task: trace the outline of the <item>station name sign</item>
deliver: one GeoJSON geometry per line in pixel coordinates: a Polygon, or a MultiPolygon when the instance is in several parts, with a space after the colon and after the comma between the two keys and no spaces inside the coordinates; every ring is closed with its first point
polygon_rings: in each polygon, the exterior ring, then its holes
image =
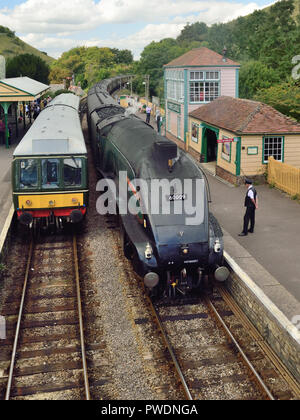
{"type": "Polygon", "coordinates": [[[219,139],[216,141],[219,143],[227,143],[238,142],[239,140],[239,138],[237,137],[233,138],[229,138],[219,139]]]}
{"type": "Polygon", "coordinates": [[[181,106],[172,102],[168,102],[168,109],[179,114],[181,114],[181,106]]]}

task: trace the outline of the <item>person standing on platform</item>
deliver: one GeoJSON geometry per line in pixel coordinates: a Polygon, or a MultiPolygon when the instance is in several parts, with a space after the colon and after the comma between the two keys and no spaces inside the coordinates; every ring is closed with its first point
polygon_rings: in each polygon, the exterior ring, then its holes
{"type": "Polygon", "coordinates": [[[150,124],[150,120],[151,112],[152,110],[150,106],[148,105],[146,108],[146,123],[150,124]]]}
{"type": "Polygon", "coordinates": [[[1,118],[0,120],[0,144],[4,144],[5,142],[5,124],[1,118]]]}
{"type": "Polygon", "coordinates": [[[244,217],[244,222],[243,231],[238,235],[240,236],[244,236],[248,235],[248,232],[253,233],[254,233],[255,219],[255,211],[257,210],[258,206],[258,200],[257,193],[255,189],[252,184],[252,180],[246,178],[245,182],[245,186],[247,186],[247,191],[245,199],[245,203],[246,211],[244,217]],[[250,222],[250,229],[248,229],[249,225],[249,220],[250,222]]]}
{"type": "Polygon", "coordinates": [[[157,108],[156,113],[157,130],[158,133],[160,133],[161,123],[161,117],[160,110],[161,109],[157,108]]]}

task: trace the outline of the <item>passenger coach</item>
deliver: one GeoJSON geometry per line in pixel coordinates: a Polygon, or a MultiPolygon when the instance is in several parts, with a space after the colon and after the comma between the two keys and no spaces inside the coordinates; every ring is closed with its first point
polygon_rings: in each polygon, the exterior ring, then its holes
{"type": "Polygon", "coordinates": [[[32,126],[26,134],[14,152],[12,167],[13,197],[14,206],[21,224],[30,226],[42,223],[43,228],[52,225],[62,228],[63,222],[79,223],[87,212],[88,198],[87,152],[79,118],[79,98],[72,94],[62,94],[53,100],[40,114],[32,126]]]}

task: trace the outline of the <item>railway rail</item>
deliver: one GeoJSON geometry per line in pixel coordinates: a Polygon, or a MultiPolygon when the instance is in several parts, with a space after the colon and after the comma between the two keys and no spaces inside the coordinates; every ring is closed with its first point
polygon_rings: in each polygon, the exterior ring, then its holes
{"type": "Polygon", "coordinates": [[[59,392],[62,398],[91,399],[89,384],[85,345],[83,319],[79,279],[79,271],[76,236],[56,236],[44,238],[37,242],[31,241],[29,250],[21,296],[21,301],[18,309],[15,302],[12,306],[12,311],[8,314],[10,319],[16,319],[16,328],[7,379],[7,384],[4,399],[39,397],[45,399],[52,397],[59,398],[59,392]]]}
{"type": "Polygon", "coordinates": [[[225,289],[219,286],[212,295],[206,295],[196,303],[184,305],[157,305],[149,299],[150,305],[183,388],[187,400],[202,399],[267,399],[271,400],[284,399],[300,399],[300,390],[298,385],[262,338],[241,312],[225,289]]]}

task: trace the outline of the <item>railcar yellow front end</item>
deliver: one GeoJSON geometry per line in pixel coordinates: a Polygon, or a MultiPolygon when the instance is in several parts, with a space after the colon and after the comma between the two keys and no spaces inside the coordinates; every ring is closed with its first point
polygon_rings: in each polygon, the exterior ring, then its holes
{"type": "Polygon", "coordinates": [[[78,223],[82,220],[86,213],[88,205],[88,191],[87,160],[86,156],[64,156],[62,157],[50,157],[18,158],[13,160],[13,192],[14,204],[20,223],[24,225],[30,226],[35,219],[43,220],[45,225],[53,224],[59,225],[64,221],[74,223],[78,223]]]}

